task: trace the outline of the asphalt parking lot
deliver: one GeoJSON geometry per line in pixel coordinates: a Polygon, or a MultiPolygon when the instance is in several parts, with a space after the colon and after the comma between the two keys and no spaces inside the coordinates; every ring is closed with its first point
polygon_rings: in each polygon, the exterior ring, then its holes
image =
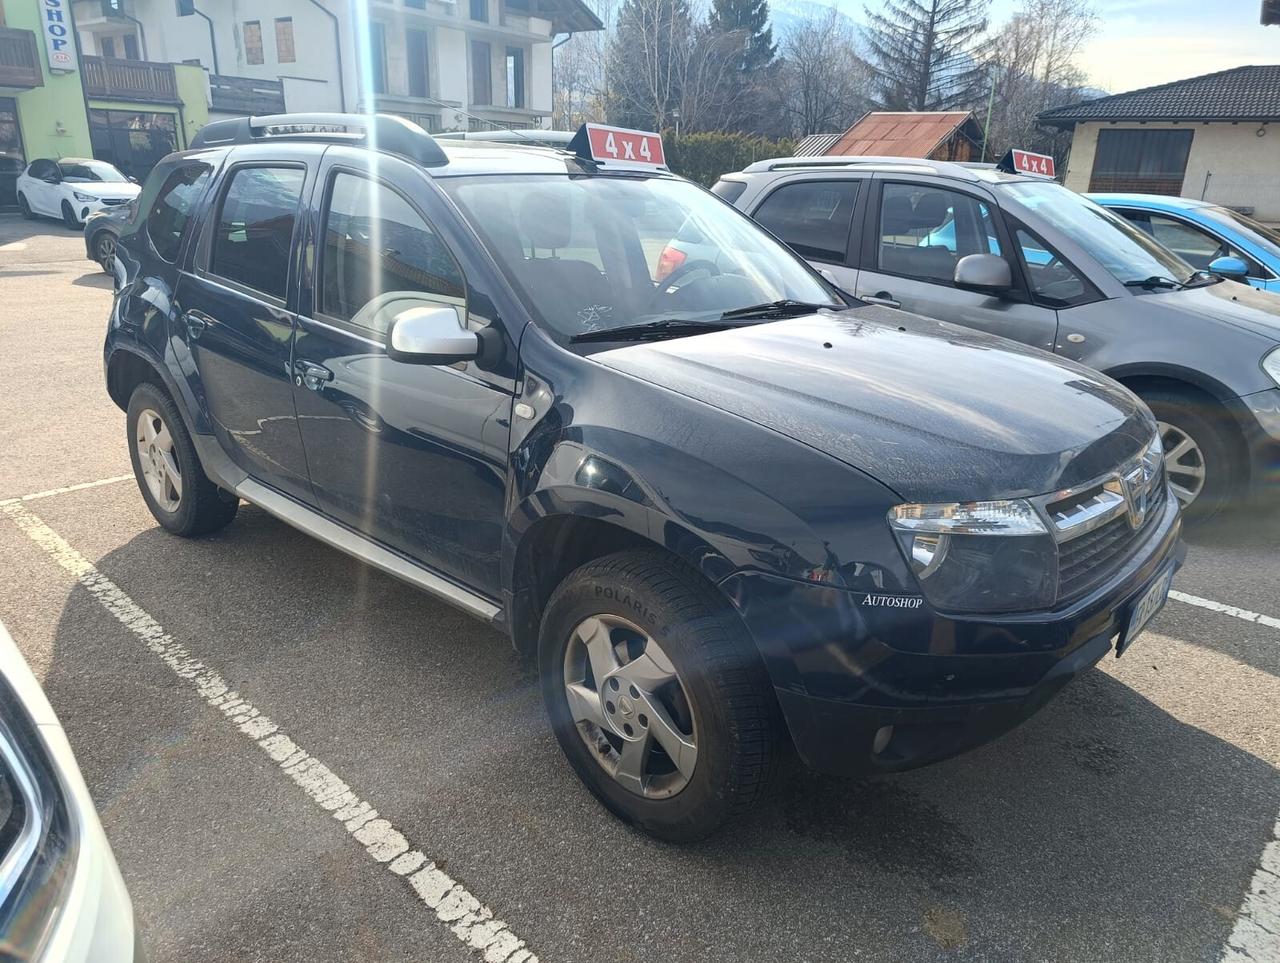
{"type": "Polygon", "coordinates": [[[562,758],[544,720],[535,680],[498,633],[309,539],[250,506],[218,535],[184,542],[155,526],[131,477],[122,417],[104,391],[100,355],[111,285],[65,227],[0,217],[0,613],[60,714],[117,855],[152,962],[224,960],[635,961],[681,960],[1268,961],[1280,960],[1280,513],[1237,515],[1194,535],[1175,598],[1123,660],[1107,660],[1023,727],[982,750],[925,770],[875,781],[830,780],[794,770],[775,799],[734,830],[693,848],[661,845],[618,824],[589,797],[562,758]]]}

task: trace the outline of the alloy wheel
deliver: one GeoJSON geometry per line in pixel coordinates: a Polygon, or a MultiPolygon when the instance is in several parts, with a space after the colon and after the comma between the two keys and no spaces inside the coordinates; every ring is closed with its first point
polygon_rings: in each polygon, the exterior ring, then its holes
{"type": "Polygon", "coordinates": [[[136,425],[135,437],[141,470],[145,481],[154,500],[165,511],[171,513],[178,511],[183,491],[183,479],[177,463],[172,436],[162,416],[152,409],[145,409],[139,413],[136,425]]]}
{"type": "Polygon", "coordinates": [[[108,232],[104,232],[97,241],[96,248],[98,262],[106,273],[114,274],[114,261],[116,246],[115,236],[108,232]]]}
{"type": "Polygon", "coordinates": [[[682,790],[692,776],[698,755],[695,729],[686,691],[670,659],[654,639],[631,622],[616,616],[603,614],[586,618],[573,630],[564,655],[564,684],[569,710],[579,732],[599,764],[617,782],[632,792],[647,798],[667,798],[682,790]]]}
{"type": "Polygon", "coordinates": [[[1180,427],[1161,421],[1158,426],[1164,449],[1164,459],[1166,472],[1176,497],[1184,509],[1190,506],[1203,491],[1206,479],[1206,463],[1202,449],[1192,436],[1180,427]]]}

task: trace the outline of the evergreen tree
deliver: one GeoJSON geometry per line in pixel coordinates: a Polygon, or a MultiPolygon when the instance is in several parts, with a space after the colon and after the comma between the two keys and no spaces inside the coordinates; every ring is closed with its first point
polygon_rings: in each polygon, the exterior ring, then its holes
{"type": "Polygon", "coordinates": [[[869,24],[867,44],[874,73],[878,106],[890,110],[926,111],[977,107],[987,89],[984,61],[989,43],[983,36],[987,29],[990,0],[886,0],[880,13],[867,9],[869,24]]]}
{"type": "Polygon", "coordinates": [[[710,18],[710,25],[713,30],[723,33],[739,31],[744,35],[741,69],[745,72],[753,72],[769,66],[774,60],[776,50],[769,21],[769,9],[768,0],[714,0],[710,18]]]}

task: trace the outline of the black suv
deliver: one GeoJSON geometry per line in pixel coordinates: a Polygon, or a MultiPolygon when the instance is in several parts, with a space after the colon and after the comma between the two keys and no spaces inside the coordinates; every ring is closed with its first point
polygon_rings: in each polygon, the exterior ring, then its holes
{"type": "Polygon", "coordinates": [[[142,494],[162,527],[191,536],[225,527],[243,499],[328,543],[493,623],[538,662],[547,709],[562,748],[580,777],[612,811],[667,839],[696,839],[754,802],[790,743],[811,766],[827,772],[895,771],[938,760],[990,739],[1031,715],[1074,675],[1129,644],[1163,602],[1181,554],[1179,507],[1167,488],[1153,416],[1133,395],[1106,377],[1027,347],[897,311],[850,301],[779,242],[708,192],[655,166],[616,166],[557,149],[440,141],[394,117],[293,116],[216,123],[153,171],[116,254],[123,270],[104,351],[109,394],[127,413],[128,443],[142,494]],[[693,232],[716,257],[667,263],[668,241],[693,232]]]}

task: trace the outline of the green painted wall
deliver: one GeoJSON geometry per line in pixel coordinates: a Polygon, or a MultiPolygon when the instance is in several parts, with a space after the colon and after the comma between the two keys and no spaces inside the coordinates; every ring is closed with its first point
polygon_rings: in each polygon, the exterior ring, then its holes
{"type": "Polygon", "coordinates": [[[183,102],[184,135],[180,146],[184,148],[189,144],[195,133],[209,122],[209,116],[206,74],[202,68],[194,65],[174,64],[178,96],[183,102]]]}
{"type": "Polygon", "coordinates": [[[88,122],[79,72],[51,74],[48,69],[47,50],[43,35],[41,19],[43,5],[37,0],[10,0],[5,5],[6,26],[18,29],[28,29],[35,32],[45,84],[41,87],[16,92],[0,90],[17,99],[19,119],[26,156],[30,160],[41,157],[92,156],[88,122]]]}

